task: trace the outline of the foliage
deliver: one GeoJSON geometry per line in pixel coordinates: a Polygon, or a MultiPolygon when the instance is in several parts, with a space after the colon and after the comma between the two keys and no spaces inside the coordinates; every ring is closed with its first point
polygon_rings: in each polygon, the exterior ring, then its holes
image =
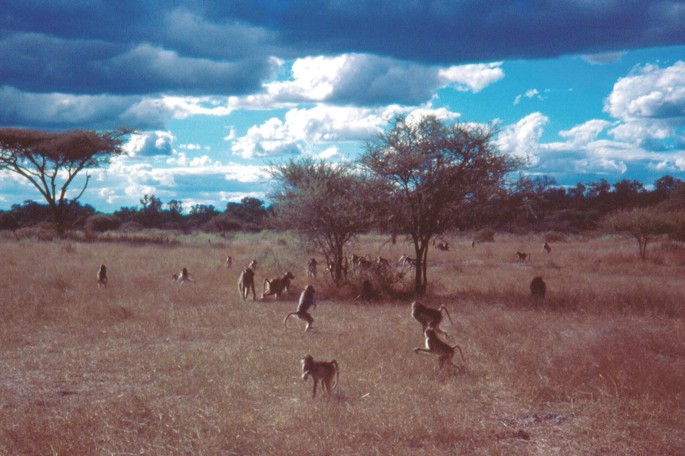
{"type": "Polygon", "coordinates": [[[475,210],[503,188],[505,175],[518,165],[513,160],[498,153],[492,141],[496,132],[494,128],[444,123],[432,115],[415,119],[400,117],[395,118],[389,129],[375,140],[367,143],[365,152],[359,160],[368,172],[383,183],[385,207],[398,233],[409,235],[413,241],[416,258],[415,277],[415,294],[425,295],[427,283],[427,256],[431,238],[463,223],[465,215],[475,210]]]}
{"type": "Polygon", "coordinates": [[[85,227],[87,231],[99,233],[111,230],[116,230],[121,226],[122,222],[119,218],[113,215],[103,214],[96,214],[87,218],[85,222],[85,227]]]}
{"type": "Polygon", "coordinates": [[[374,205],[372,199],[376,192],[371,189],[371,183],[358,174],[350,163],[333,164],[304,157],[298,161],[292,160],[284,165],[272,165],[271,170],[276,186],[270,197],[275,203],[275,219],[278,227],[296,230],[311,249],[322,253],[334,267],[334,281],[339,285],[343,278],[344,246],[357,235],[366,231],[371,227],[374,205]]]}
{"type": "Polygon", "coordinates": [[[646,257],[647,244],[654,236],[673,233],[680,231],[685,227],[685,211],[671,212],[663,211],[657,208],[648,207],[650,208],[636,208],[629,210],[614,212],[606,216],[603,220],[602,225],[605,229],[622,232],[627,232],[634,236],[638,244],[640,258],[644,260],[646,257]]]}
{"type": "Polygon", "coordinates": [[[52,132],[37,130],[10,128],[2,128],[0,132],[0,168],[19,175],[29,181],[40,193],[48,204],[53,216],[57,233],[63,234],[65,227],[65,219],[69,201],[76,202],[86,190],[90,177],[87,173],[83,186],[75,196],[67,198],[67,192],[74,180],[82,171],[103,166],[108,163],[111,156],[123,153],[122,146],[124,140],[132,131],[121,129],[113,131],[99,132],[84,130],[75,130],[63,132],[52,132]]]}

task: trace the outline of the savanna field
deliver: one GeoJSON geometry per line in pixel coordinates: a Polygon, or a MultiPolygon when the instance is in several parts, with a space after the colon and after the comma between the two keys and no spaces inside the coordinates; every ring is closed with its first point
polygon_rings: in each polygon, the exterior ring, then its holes
{"type": "MultiPolygon", "coordinates": [[[[437,357],[412,351],[424,343],[420,324],[410,317],[410,298],[384,294],[379,303],[365,304],[354,301],[360,278],[337,290],[325,273],[321,256],[318,278],[308,280],[305,265],[315,253],[302,251],[298,240],[280,232],[227,237],[152,235],[159,243],[18,239],[8,235],[0,239],[0,455],[256,455],[305,454],[372,455],[672,455],[685,453],[685,245],[662,239],[649,244],[646,261],[639,260],[637,244],[631,237],[554,235],[549,254],[542,252],[543,237],[497,235],[494,242],[471,244],[471,237],[448,236],[450,251],[429,251],[429,292],[422,302],[433,307],[446,305],[454,323],[442,322],[451,343],[462,346],[466,368],[438,370],[437,357]],[[296,276],[288,297],[244,302],[239,298],[237,282],[241,269],[257,258],[256,283],[260,295],[264,278],[292,271],[296,276]],[[330,396],[320,392],[312,399],[312,383],[303,381],[300,360],[306,353],[318,360],[338,360],[341,381],[330,396]],[[307,282],[315,286],[318,298],[313,331],[303,332],[305,322],[292,318],[284,328],[283,317],[296,308],[298,295],[307,282]],[[549,287],[544,301],[533,301],[527,284],[541,274],[549,287]],[[170,278],[186,266],[196,281],[180,286],[170,278]],[[96,272],[102,262],[108,266],[108,288],[97,287],[96,272]],[[530,262],[515,262],[515,251],[530,252],[530,262]],[[223,263],[228,254],[234,259],[230,270],[223,263]]],[[[394,259],[414,251],[409,243],[390,244],[388,236],[367,235],[350,247],[349,253],[394,259]]],[[[411,272],[405,279],[411,288],[411,272]]]]}

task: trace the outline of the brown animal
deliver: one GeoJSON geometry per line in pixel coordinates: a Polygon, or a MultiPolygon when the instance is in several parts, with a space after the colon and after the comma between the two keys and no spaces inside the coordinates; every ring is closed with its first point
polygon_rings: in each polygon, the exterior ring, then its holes
{"type": "Polygon", "coordinates": [[[253,270],[248,267],[241,272],[238,283],[240,295],[243,300],[247,300],[251,289],[253,296],[253,301],[256,300],[256,296],[254,276],[255,274],[253,270]]]}
{"type": "Polygon", "coordinates": [[[378,300],[378,293],[374,289],[372,283],[368,279],[363,281],[360,294],[355,299],[356,301],[361,300],[367,301],[378,300]]]}
{"type": "Polygon", "coordinates": [[[519,262],[524,262],[531,257],[530,256],[530,255],[524,252],[517,251],[516,254],[516,260],[519,262]]]}
{"type": "Polygon", "coordinates": [[[299,300],[297,310],[286,315],[283,321],[283,325],[287,327],[287,320],[294,315],[306,322],[305,332],[311,329],[314,320],[309,311],[310,308],[316,308],[315,290],[312,285],[307,285],[301,294],[299,300]]]}
{"type": "Polygon", "coordinates": [[[311,376],[313,380],[313,387],[312,398],[315,398],[318,384],[320,380],[323,389],[326,393],[330,394],[331,391],[336,388],[339,380],[339,367],[336,360],[326,361],[315,361],[311,355],[307,354],[301,359],[302,369],[302,377],[305,382],[311,376]],[[331,384],[335,377],[335,384],[331,385],[331,384]]]}
{"type": "Polygon", "coordinates": [[[225,261],[225,265],[227,269],[231,268],[233,263],[232,256],[229,255],[226,259],[225,261]]]}
{"type": "Polygon", "coordinates": [[[173,273],[172,278],[181,285],[182,285],[187,282],[191,282],[191,283],[195,282],[191,275],[188,271],[186,267],[183,267],[180,273],[178,274],[174,274],[173,273]]]}
{"type": "Polygon", "coordinates": [[[98,287],[101,288],[106,288],[107,286],[108,279],[107,274],[107,269],[105,265],[106,264],[101,264],[97,273],[98,287]]]}
{"type": "Polygon", "coordinates": [[[551,252],[551,248],[547,242],[544,242],[543,249],[544,252],[549,253],[551,252]]]}
{"type": "Polygon", "coordinates": [[[437,248],[442,251],[449,251],[449,243],[447,242],[440,242],[436,244],[436,246],[437,248]]]}
{"type": "Polygon", "coordinates": [[[440,328],[439,326],[443,318],[443,310],[453,326],[453,322],[449,313],[446,307],[442,305],[437,309],[426,306],[417,301],[416,301],[411,304],[412,309],[411,316],[422,324],[422,331],[424,332],[428,327],[432,327],[437,333],[445,335],[447,338],[447,333],[440,328]]]}
{"type": "Polygon", "coordinates": [[[450,364],[460,369],[460,367],[452,361],[455,349],[458,349],[462,360],[465,364],[465,361],[461,347],[458,345],[451,346],[440,339],[433,328],[429,327],[425,330],[425,348],[418,347],[414,348],[414,353],[420,353],[422,352],[437,355],[438,357],[439,370],[441,370],[445,364],[450,364]]]}
{"type": "Polygon", "coordinates": [[[269,279],[265,279],[263,286],[262,300],[269,295],[274,295],[277,299],[285,291],[287,294],[291,280],[294,279],[294,275],[289,271],[277,278],[269,279]]]}
{"type": "Polygon", "coordinates": [[[545,297],[546,291],[546,284],[541,276],[535,276],[530,283],[531,296],[542,299],[545,297]]]}
{"type": "Polygon", "coordinates": [[[316,278],[317,274],[317,266],[318,262],[315,258],[311,258],[309,262],[307,264],[307,274],[311,279],[311,277],[316,278]]]}

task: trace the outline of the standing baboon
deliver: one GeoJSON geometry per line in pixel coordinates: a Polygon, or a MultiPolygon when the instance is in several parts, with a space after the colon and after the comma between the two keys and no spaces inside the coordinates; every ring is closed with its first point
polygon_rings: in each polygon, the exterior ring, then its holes
{"type": "Polygon", "coordinates": [[[316,308],[315,291],[313,285],[307,285],[301,294],[299,300],[297,310],[286,315],[282,324],[287,327],[287,320],[293,315],[306,322],[305,332],[311,329],[314,320],[309,311],[310,308],[316,308]]]}
{"type": "Polygon", "coordinates": [[[107,274],[107,269],[105,265],[106,264],[101,264],[97,273],[98,287],[101,288],[106,288],[107,286],[108,279],[107,274]]]}
{"type": "Polygon", "coordinates": [[[315,258],[311,258],[309,262],[307,264],[307,273],[308,277],[311,277],[316,278],[317,274],[317,266],[318,262],[315,258]]]}
{"type": "Polygon", "coordinates": [[[536,298],[540,298],[541,299],[545,297],[546,293],[546,284],[541,276],[535,276],[530,283],[530,287],[531,295],[536,298]]]}
{"type": "Polygon", "coordinates": [[[253,296],[253,301],[256,300],[256,296],[254,276],[255,274],[253,270],[248,267],[241,272],[238,283],[240,295],[243,300],[247,300],[251,289],[253,296]]]}
{"type": "Polygon", "coordinates": [[[437,333],[447,336],[448,334],[439,327],[443,317],[443,310],[453,326],[453,322],[449,313],[446,307],[442,305],[437,309],[426,306],[417,301],[416,301],[411,304],[412,309],[411,316],[422,324],[422,331],[424,332],[428,327],[432,327],[437,333]]]}
{"type": "Polygon", "coordinates": [[[310,375],[313,380],[313,389],[312,398],[315,398],[318,384],[321,380],[323,390],[330,395],[331,390],[336,388],[339,380],[339,367],[336,360],[327,361],[315,361],[311,355],[308,354],[303,357],[301,361],[303,373],[302,377],[305,382],[310,375]],[[331,388],[331,383],[333,380],[335,376],[335,383],[331,388]]]}
{"type": "Polygon", "coordinates": [[[452,361],[455,349],[459,350],[462,361],[465,363],[465,361],[461,347],[458,345],[451,346],[445,342],[439,339],[434,328],[429,327],[424,331],[425,339],[425,348],[417,347],[413,349],[415,353],[425,352],[424,353],[434,354],[438,356],[439,367],[440,371],[446,363],[453,365],[459,369],[460,367],[452,361]]]}

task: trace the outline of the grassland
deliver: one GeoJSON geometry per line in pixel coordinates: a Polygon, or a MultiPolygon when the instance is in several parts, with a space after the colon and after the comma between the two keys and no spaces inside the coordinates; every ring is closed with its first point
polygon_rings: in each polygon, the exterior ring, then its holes
{"type": "MultiPolygon", "coordinates": [[[[244,455],[279,454],[403,455],[464,454],[503,455],[684,454],[685,440],[685,247],[665,240],[649,246],[648,260],[640,262],[634,240],[615,237],[571,237],[551,243],[552,253],[543,254],[541,236],[498,236],[495,242],[470,246],[470,238],[450,238],[451,251],[430,250],[429,295],[421,301],[432,306],[446,304],[455,323],[443,326],[464,350],[467,370],[438,372],[433,356],[413,354],[412,348],[423,344],[419,324],[410,318],[409,300],[384,298],[383,305],[363,305],[352,301],[353,284],[338,291],[323,274],[311,281],[319,291],[319,307],[313,311],[315,330],[303,333],[304,323],[292,319],[285,329],[282,316],[294,309],[310,252],[300,252],[298,243],[282,234],[267,233],[229,238],[182,237],[177,245],[0,239],[0,455],[244,455]],[[258,258],[257,282],[290,269],[296,274],[295,289],[288,299],[240,302],[236,282],[240,269],[253,258],[258,258]],[[341,367],[340,383],[333,395],[311,398],[311,384],[302,383],[299,359],[308,352],[318,359],[336,359],[341,367]],[[527,285],[534,275],[544,276],[549,293],[543,303],[531,301],[527,285]],[[169,279],[185,265],[198,282],[179,286],[169,279]],[[109,288],[97,289],[95,273],[103,261],[109,268],[109,288]],[[532,253],[531,262],[514,262],[516,249],[532,253]],[[229,253],[235,259],[232,270],[222,262],[229,253]]],[[[364,236],[354,248],[355,253],[394,258],[412,251],[408,244],[390,245],[385,237],[364,236]]]]}

